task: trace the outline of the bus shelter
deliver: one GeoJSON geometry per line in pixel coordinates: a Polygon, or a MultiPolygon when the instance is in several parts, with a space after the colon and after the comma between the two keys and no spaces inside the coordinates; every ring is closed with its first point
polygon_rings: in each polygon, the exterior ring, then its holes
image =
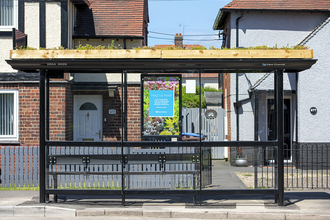
{"type": "MultiPolygon", "coordinates": [[[[40,149],[39,160],[40,190],[40,203],[45,203],[52,193],[56,202],[58,194],[121,195],[123,205],[128,195],[192,195],[195,203],[197,195],[201,204],[203,195],[273,195],[279,206],[284,206],[284,183],[283,84],[283,73],[298,73],[310,68],[316,61],[312,56],[312,51],[306,50],[287,51],[283,50],[274,51],[260,50],[189,51],[133,50],[72,51],[68,50],[21,51],[15,50],[7,61],[14,69],[28,73],[40,72],[40,149]],[[273,86],[276,114],[276,125],[277,135],[275,140],[266,141],[254,140],[242,140],[226,141],[218,136],[204,138],[207,119],[216,118],[218,113],[214,109],[204,110],[202,92],[203,85],[222,81],[225,74],[232,74],[248,73],[273,73],[273,86]],[[214,148],[253,148],[254,155],[249,159],[254,168],[254,187],[250,189],[223,189],[213,174],[216,168],[212,164],[210,153],[214,148]],[[65,72],[86,80],[71,83],[68,97],[65,101],[69,107],[64,114],[67,122],[63,126],[67,129],[65,138],[52,138],[52,125],[61,123],[53,114],[51,109],[56,107],[53,100],[50,78],[62,76],[65,72]],[[275,173],[272,185],[266,189],[257,187],[259,165],[257,157],[259,148],[269,149],[267,153],[272,154],[275,173]],[[183,113],[182,101],[183,87],[187,90],[192,81],[194,93],[198,98],[196,112],[194,116],[195,122],[189,121],[188,115],[194,113],[183,113]],[[98,96],[89,96],[80,103],[77,95],[90,95],[89,90],[101,94],[101,120],[94,120],[96,108],[93,104],[98,96]],[[87,82],[101,75],[106,77],[107,83],[87,82]],[[78,136],[87,132],[94,132],[94,138],[78,136]],[[99,121],[103,129],[92,131],[99,121]],[[214,78],[207,78],[208,74],[216,74],[214,78]],[[78,108],[76,117],[74,108],[78,108]]],[[[213,124],[210,132],[226,125],[222,124],[213,124]]]]}

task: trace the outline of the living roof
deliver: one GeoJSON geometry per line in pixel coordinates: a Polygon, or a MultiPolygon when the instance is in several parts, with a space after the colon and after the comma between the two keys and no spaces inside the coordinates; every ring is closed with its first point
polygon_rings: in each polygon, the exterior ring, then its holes
{"type": "Polygon", "coordinates": [[[11,51],[10,59],[6,61],[15,69],[26,72],[36,72],[40,69],[47,69],[51,71],[80,72],[94,73],[105,72],[119,72],[126,70],[138,72],[142,71],[160,71],[189,72],[189,70],[203,69],[206,72],[268,72],[277,69],[285,69],[286,72],[299,72],[310,68],[316,61],[313,57],[313,50],[149,50],[145,50],[141,49],[139,50],[15,50],[11,51]]]}
{"type": "Polygon", "coordinates": [[[305,11],[312,12],[323,12],[330,13],[330,0],[234,0],[219,10],[218,14],[215,20],[213,27],[214,30],[221,30],[223,26],[226,16],[232,11],[294,11],[307,12],[305,11]]]}

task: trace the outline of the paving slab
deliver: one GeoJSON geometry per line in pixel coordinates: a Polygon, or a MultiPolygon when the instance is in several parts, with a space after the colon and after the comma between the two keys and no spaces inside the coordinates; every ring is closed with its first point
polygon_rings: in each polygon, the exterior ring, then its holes
{"type": "Polygon", "coordinates": [[[47,217],[75,217],[76,215],[76,211],[75,209],[71,209],[56,207],[46,206],[44,216],[47,217]]]}
{"type": "Polygon", "coordinates": [[[120,197],[116,198],[112,201],[112,197],[102,197],[92,196],[90,200],[88,196],[58,196],[62,198],[58,204],[51,201],[45,204],[39,204],[38,192],[28,192],[16,191],[0,193],[0,199],[5,200],[12,195],[10,202],[3,202],[0,206],[0,217],[23,216],[32,216],[39,217],[43,216],[52,217],[60,217],[107,216],[111,216],[157,218],[184,218],[207,219],[262,219],[266,214],[268,219],[330,219],[330,190],[307,190],[305,191],[291,191],[285,193],[285,202],[284,206],[278,206],[271,197],[267,196],[203,196],[203,203],[193,204],[191,196],[175,196],[175,199],[171,200],[169,195],[167,199],[159,197],[141,197],[137,200],[133,197],[128,199],[126,206],[122,206],[120,197]],[[187,204],[181,201],[189,201],[187,204]],[[10,203],[16,205],[4,205],[10,203]]]}
{"type": "Polygon", "coordinates": [[[14,216],[14,206],[0,206],[0,215],[1,219],[3,217],[10,217],[14,216]]]}
{"type": "Polygon", "coordinates": [[[32,206],[34,207],[26,206],[15,206],[14,209],[14,216],[33,216],[44,217],[45,215],[45,207],[43,206],[32,206]]]}

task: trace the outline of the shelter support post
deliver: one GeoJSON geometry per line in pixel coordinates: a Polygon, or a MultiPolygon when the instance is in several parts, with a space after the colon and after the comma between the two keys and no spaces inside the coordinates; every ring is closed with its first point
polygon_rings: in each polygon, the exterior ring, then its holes
{"type": "Polygon", "coordinates": [[[127,92],[127,71],[122,71],[121,76],[121,97],[122,95],[121,104],[121,129],[122,127],[121,136],[121,158],[122,172],[121,176],[122,180],[122,187],[121,191],[122,199],[122,204],[124,207],[125,203],[125,195],[124,193],[125,185],[124,166],[125,168],[124,159],[124,152],[123,143],[127,136],[126,133],[127,128],[126,117],[123,116],[126,115],[127,107],[127,96],[126,98],[127,92]],[[125,89],[125,93],[124,92],[125,89]]]}
{"type": "Polygon", "coordinates": [[[276,71],[277,77],[277,127],[278,149],[278,205],[283,207],[284,203],[284,111],[283,109],[284,103],[283,99],[284,95],[283,90],[284,92],[283,85],[283,69],[279,69],[276,71]]]}
{"type": "Polygon", "coordinates": [[[40,203],[45,203],[46,201],[46,175],[45,170],[46,172],[45,155],[46,151],[45,150],[45,107],[46,109],[45,102],[45,69],[40,69],[39,74],[40,76],[39,83],[39,132],[40,136],[39,140],[40,144],[39,151],[39,161],[40,177],[39,188],[40,186],[39,197],[40,203]]]}
{"type": "MultiPolygon", "coordinates": [[[[50,86],[49,81],[50,83],[48,71],[47,69],[45,72],[45,113],[45,141],[49,141],[49,118],[50,112],[49,108],[50,98],[49,93],[50,95],[50,86]]],[[[45,160],[45,173],[48,173],[49,171],[48,160],[45,160]]],[[[49,146],[45,147],[45,157],[46,159],[49,154],[49,146]]],[[[48,182],[49,184],[49,175],[45,175],[45,180],[46,186],[48,182]]],[[[46,201],[49,201],[49,194],[46,194],[46,201]]],[[[57,200],[57,194],[54,195],[54,200],[57,200]]]]}
{"type": "Polygon", "coordinates": [[[199,143],[200,165],[199,163],[200,179],[200,206],[202,203],[202,186],[203,182],[202,177],[202,163],[203,157],[202,157],[201,136],[202,118],[201,116],[202,112],[202,98],[201,100],[202,94],[202,79],[201,75],[203,71],[204,70],[199,69],[199,135],[200,133],[199,143]]]}

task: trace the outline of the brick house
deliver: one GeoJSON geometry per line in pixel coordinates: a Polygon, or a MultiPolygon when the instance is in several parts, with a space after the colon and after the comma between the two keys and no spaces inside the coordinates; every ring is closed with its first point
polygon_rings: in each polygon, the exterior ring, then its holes
{"type": "MultiPolygon", "coordinates": [[[[0,45],[1,49],[0,58],[0,146],[39,146],[39,74],[18,72],[10,67],[5,61],[9,56],[9,51],[18,46],[27,46],[35,48],[57,48],[61,46],[71,49],[81,45],[89,44],[94,46],[98,45],[120,47],[124,48],[141,47],[147,45],[148,15],[148,0],[112,1],[96,0],[40,1],[1,0],[1,11],[0,30],[0,45]]],[[[97,99],[98,117],[97,135],[102,140],[117,140],[120,136],[120,131],[116,128],[121,122],[120,110],[121,104],[121,92],[118,86],[121,82],[105,73],[100,74],[90,79],[88,74],[77,74],[63,73],[50,76],[50,100],[51,104],[50,111],[50,130],[49,139],[58,141],[84,138],[89,139],[95,137],[76,137],[79,132],[75,131],[77,126],[73,126],[79,111],[76,107],[85,103],[84,98],[93,104],[97,99]],[[109,109],[117,110],[115,115],[109,115],[109,109]]],[[[140,110],[138,97],[140,89],[139,84],[132,81],[129,86],[128,93],[133,101],[129,101],[130,109],[135,112],[131,117],[136,117],[140,110]]],[[[133,132],[129,132],[128,138],[138,138],[133,132]]],[[[88,104],[83,106],[88,109],[92,105],[88,104]]]]}
{"type": "MultiPolygon", "coordinates": [[[[329,87],[326,82],[330,82],[327,72],[330,67],[328,62],[329,52],[330,13],[330,2],[319,0],[312,1],[304,0],[297,1],[279,0],[262,1],[258,0],[234,0],[220,10],[214,23],[213,29],[222,31],[224,37],[223,48],[263,46],[276,47],[303,45],[314,50],[314,57],[319,61],[310,69],[299,73],[285,73],[284,86],[285,122],[284,126],[286,150],[285,159],[290,163],[296,160],[293,155],[293,150],[301,145],[314,146],[328,145],[330,141],[328,130],[330,120],[327,108],[328,104],[323,95],[330,93],[329,87]]],[[[273,115],[272,106],[274,102],[274,86],[272,82],[274,75],[270,73],[264,74],[254,73],[244,73],[240,74],[223,74],[224,84],[225,106],[227,113],[228,135],[227,140],[257,140],[264,141],[276,138],[273,127],[273,115]],[[239,83],[235,84],[237,79],[239,83]]],[[[235,157],[236,152],[233,147],[230,152],[231,156],[235,157]]],[[[244,152],[250,156],[253,152],[244,152]]]]}

